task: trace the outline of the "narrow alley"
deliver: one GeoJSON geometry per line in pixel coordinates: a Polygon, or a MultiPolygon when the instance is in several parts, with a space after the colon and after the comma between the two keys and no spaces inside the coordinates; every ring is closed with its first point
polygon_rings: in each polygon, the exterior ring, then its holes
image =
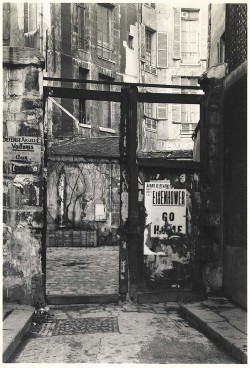
{"type": "Polygon", "coordinates": [[[236,360],[190,325],[181,315],[177,303],[144,304],[138,305],[128,302],[118,304],[98,305],[50,306],[50,319],[46,323],[34,325],[16,354],[9,362],[14,363],[140,363],[148,364],[152,363],[175,364],[197,364],[201,363],[210,364],[240,364],[236,360]]]}

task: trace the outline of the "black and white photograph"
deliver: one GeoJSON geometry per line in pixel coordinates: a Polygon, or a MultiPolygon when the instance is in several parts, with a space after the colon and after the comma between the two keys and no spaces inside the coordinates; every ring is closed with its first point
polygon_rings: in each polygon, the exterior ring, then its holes
{"type": "Polygon", "coordinates": [[[54,1],[26,2],[15,0],[2,3],[2,129],[3,135],[2,158],[2,294],[2,363],[71,364],[195,364],[247,364],[247,16],[248,4],[235,2],[163,1],[152,3],[131,2],[125,3],[54,1]]]}

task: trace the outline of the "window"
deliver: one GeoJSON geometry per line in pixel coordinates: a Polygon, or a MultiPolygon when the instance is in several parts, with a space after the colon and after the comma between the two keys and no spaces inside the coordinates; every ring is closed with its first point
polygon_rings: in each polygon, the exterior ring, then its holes
{"type": "MultiPolygon", "coordinates": [[[[79,122],[83,124],[86,124],[86,102],[84,99],[80,99],[79,102],[79,122]]],[[[79,79],[83,80],[87,80],[88,72],[88,70],[83,68],[79,68],[79,79]]],[[[86,89],[86,84],[81,84],[81,89],[86,89]]]]}
{"type": "Polygon", "coordinates": [[[128,42],[128,46],[130,49],[134,49],[134,48],[133,44],[134,40],[133,36],[129,35],[128,42]]]}
{"type": "Polygon", "coordinates": [[[85,13],[85,9],[82,5],[78,5],[78,47],[81,49],[86,49],[87,45],[87,41],[85,33],[86,23],[86,18],[85,20],[86,15],[85,13]]]}
{"type": "Polygon", "coordinates": [[[151,103],[144,103],[144,111],[145,117],[146,129],[156,131],[157,127],[157,120],[153,118],[154,114],[153,113],[153,104],[151,103]]]}
{"type": "Polygon", "coordinates": [[[225,33],[220,37],[220,41],[217,43],[218,51],[218,63],[224,63],[225,61],[225,33]]]}
{"type": "MultiPolygon", "coordinates": [[[[111,107],[111,102],[109,101],[100,101],[100,113],[101,119],[102,121],[101,126],[105,128],[112,128],[112,121],[111,116],[112,112],[111,107]]],[[[110,92],[111,90],[111,86],[107,84],[103,84],[101,85],[102,91],[105,91],[110,92]]],[[[99,76],[99,80],[102,81],[107,82],[111,82],[111,79],[103,76],[99,76]]]]}
{"type": "Polygon", "coordinates": [[[199,11],[182,11],[181,16],[181,59],[184,64],[189,62],[193,63],[197,63],[199,59],[199,11]]]}
{"type": "Polygon", "coordinates": [[[187,63],[198,64],[200,57],[200,29],[199,14],[199,10],[195,9],[184,9],[174,8],[174,23],[173,56],[174,59],[180,59],[182,63],[187,63]]]}
{"type": "Polygon", "coordinates": [[[38,26],[37,21],[37,4],[35,3],[24,3],[24,33],[26,33],[37,30],[38,26]]]}
{"type": "MultiPolygon", "coordinates": [[[[200,118],[200,107],[199,105],[187,104],[182,104],[181,107],[181,134],[184,136],[191,136],[200,118]]],[[[181,85],[186,86],[197,86],[198,82],[197,78],[187,77],[181,77],[181,85]]],[[[194,90],[183,89],[182,88],[181,93],[189,94],[190,93],[194,93],[194,90]]]]}
{"type": "Polygon", "coordinates": [[[112,10],[109,8],[105,7],[101,5],[98,5],[97,11],[97,15],[98,45],[98,56],[102,57],[106,59],[110,59],[111,57],[111,16],[112,10]]]}
{"type": "Polygon", "coordinates": [[[150,65],[152,64],[152,32],[146,29],[145,30],[145,34],[146,50],[146,63],[150,65]]]}

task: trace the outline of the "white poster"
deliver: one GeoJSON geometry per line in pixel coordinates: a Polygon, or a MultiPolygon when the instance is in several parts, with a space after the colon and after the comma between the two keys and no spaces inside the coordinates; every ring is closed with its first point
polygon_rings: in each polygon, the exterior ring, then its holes
{"type": "Polygon", "coordinates": [[[186,189],[174,189],[170,188],[169,182],[157,181],[145,183],[145,204],[147,215],[146,223],[150,225],[150,237],[155,237],[162,238],[166,237],[167,230],[172,229],[173,232],[178,233],[186,234],[186,189]]]}

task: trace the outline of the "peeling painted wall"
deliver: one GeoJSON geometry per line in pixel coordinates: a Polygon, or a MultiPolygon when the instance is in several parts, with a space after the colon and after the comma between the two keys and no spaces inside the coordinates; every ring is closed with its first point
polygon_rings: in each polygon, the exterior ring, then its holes
{"type": "Polygon", "coordinates": [[[82,162],[74,163],[70,163],[54,161],[49,161],[48,168],[47,203],[47,227],[48,231],[47,246],[66,246],[65,241],[60,242],[55,239],[57,234],[59,238],[62,233],[67,233],[71,240],[67,241],[67,246],[79,246],[118,245],[119,237],[120,209],[120,197],[119,193],[120,173],[120,166],[116,163],[104,163],[100,161],[96,163],[88,163],[82,162]],[[85,243],[79,244],[76,238],[85,234],[91,234],[89,240],[87,238],[85,243]]]}
{"type": "Polygon", "coordinates": [[[42,56],[34,49],[22,47],[9,47],[5,46],[3,52],[4,74],[3,85],[4,92],[3,109],[3,134],[6,139],[13,137],[15,139],[19,137],[37,138],[40,142],[37,147],[37,161],[29,161],[29,152],[23,155],[28,158],[20,161],[13,145],[8,150],[4,144],[3,181],[3,293],[5,299],[36,305],[44,303],[43,284],[43,278],[41,258],[43,220],[43,148],[42,143],[43,139],[42,78],[44,63],[42,56]]]}

